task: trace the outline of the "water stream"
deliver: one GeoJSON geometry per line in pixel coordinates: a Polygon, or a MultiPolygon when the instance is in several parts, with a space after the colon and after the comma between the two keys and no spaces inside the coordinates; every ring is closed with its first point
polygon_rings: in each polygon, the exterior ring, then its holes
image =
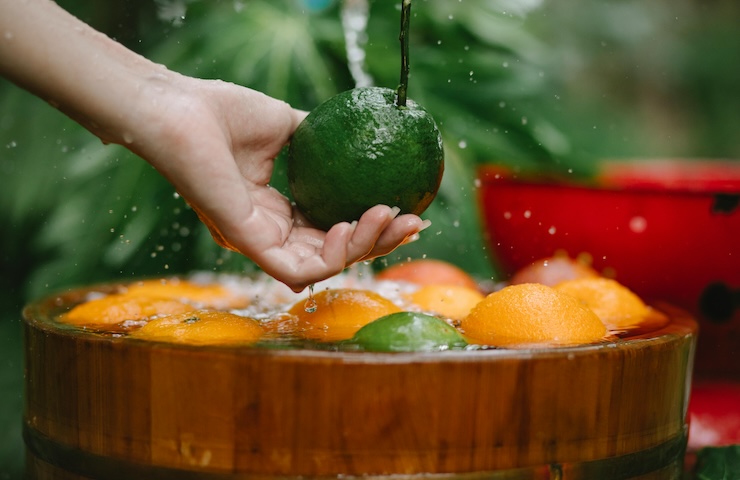
{"type": "Polygon", "coordinates": [[[369,7],[368,0],[344,0],[341,9],[341,21],[344,33],[348,66],[351,75],[355,83],[355,87],[363,87],[372,86],[374,82],[372,77],[367,71],[365,63],[366,56],[365,47],[367,40],[367,34],[366,30],[369,16],[369,7]]]}

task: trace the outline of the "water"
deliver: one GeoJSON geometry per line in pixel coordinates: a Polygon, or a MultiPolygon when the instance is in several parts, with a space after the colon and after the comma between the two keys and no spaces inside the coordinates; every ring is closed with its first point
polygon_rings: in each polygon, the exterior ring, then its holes
{"type": "Polygon", "coordinates": [[[304,305],[304,310],[308,313],[315,313],[318,307],[313,295],[315,283],[308,286],[309,293],[308,291],[308,297],[304,305]]]}
{"type": "Polygon", "coordinates": [[[345,41],[345,46],[349,71],[355,83],[355,87],[365,87],[372,86],[374,82],[372,77],[367,71],[365,63],[366,54],[365,49],[365,45],[367,41],[367,35],[366,31],[369,15],[369,6],[367,0],[344,0],[341,10],[341,21],[344,33],[345,41]]]}

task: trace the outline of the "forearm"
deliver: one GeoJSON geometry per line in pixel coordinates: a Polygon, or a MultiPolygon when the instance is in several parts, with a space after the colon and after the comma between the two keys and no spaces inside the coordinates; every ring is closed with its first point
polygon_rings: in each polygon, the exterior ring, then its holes
{"type": "Polygon", "coordinates": [[[138,123],[136,106],[142,94],[152,95],[142,90],[156,88],[156,82],[166,82],[175,74],[138,55],[74,17],[50,0],[0,0],[0,73],[21,87],[39,96],[83,125],[106,142],[126,144],[135,133],[138,123]]]}

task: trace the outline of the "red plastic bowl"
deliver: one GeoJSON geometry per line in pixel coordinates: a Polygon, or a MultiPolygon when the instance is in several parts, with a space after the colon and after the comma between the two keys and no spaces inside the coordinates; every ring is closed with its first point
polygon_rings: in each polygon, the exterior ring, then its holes
{"type": "Polygon", "coordinates": [[[740,375],[740,314],[738,308],[740,289],[740,162],[724,161],[651,160],[630,162],[604,162],[596,176],[589,182],[519,175],[492,165],[480,168],[480,203],[488,241],[502,269],[509,275],[532,262],[562,252],[574,257],[585,255],[590,256],[592,266],[626,285],[647,301],[664,300],[684,308],[699,317],[701,330],[698,353],[697,368],[740,375]]]}

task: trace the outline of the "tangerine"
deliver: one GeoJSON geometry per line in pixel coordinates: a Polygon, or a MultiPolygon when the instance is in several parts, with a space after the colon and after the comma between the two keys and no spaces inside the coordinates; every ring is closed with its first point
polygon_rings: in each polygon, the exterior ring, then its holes
{"type": "Polygon", "coordinates": [[[190,312],[167,316],[153,320],[131,334],[132,337],[148,340],[155,341],[201,345],[210,345],[251,343],[259,340],[263,332],[259,322],[253,319],[227,312],[212,310],[199,310],[190,312]]]}
{"type": "Polygon", "coordinates": [[[423,285],[417,290],[407,295],[408,300],[423,311],[427,312],[431,312],[453,320],[460,320],[469,314],[473,307],[485,298],[481,292],[467,287],[455,285],[423,285]]]}
{"type": "Polygon", "coordinates": [[[597,278],[581,278],[562,282],[553,287],[558,291],[572,296],[594,311],[608,329],[613,330],[625,330],[648,327],[658,327],[668,322],[667,317],[649,307],[633,292],[628,288],[615,280],[601,277],[597,278]]]}
{"type": "Polygon", "coordinates": [[[139,295],[163,297],[175,299],[196,305],[201,308],[233,309],[247,307],[249,303],[246,297],[237,295],[224,285],[217,283],[203,284],[177,278],[163,279],[146,280],[133,283],[127,286],[126,293],[130,295],[139,295]]]}
{"type": "Polygon", "coordinates": [[[513,275],[510,281],[511,284],[532,283],[539,283],[550,286],[554,286],[562,281],[580,278],[592,278],[599,277],[599,273],[589,265],[582,261],[571,258],[565,255],[558,255],[551,257],[542,259],[535,261],[519,270],[513,275]]]}
{"type": "Polygon", "coordinates": [[[323,341],[336,341],[349,339],[363,326],[380,317],[400,311],[399,307],[391,301],[376,293],[368,290],[352,289],[345,288],[324,290],[313,296],[316,309],[311,314],[305,309],[305,301],[299,301],[290,309],[288,313],[298,318],[295,326],[296,334],[308,338],[323,341]]]}
{"type": "Polygon", "coordinates": [[[465,287],[474,290],[478,290],[479,286],[472,276],[462,269],[451,263],[445,261],[434,259],[417,259],[406,262],[395,264],[382,270],[376,275],[376,279],[380,280],[399,281],[404,281],[420,285],[455,285],[465,287]]]}
{"type": "Polygon", "coordinates": [[[194,306],[169,298],[157,297],[142,295],[131,296],[126,294],[111,294],[103,297],[91,300],[81,304],[77,305],[68,312],[60,316],[61,321],[76,325],[111,325],[127,321],[143,320],[158,315],[178,314],[195,310],[194,306]]]}
{"type": "Polygon", "coordinates": [[[460,328],[464,334],[482,344],[496,345],[535,344],[539,343],[559,345],[590,343],[605,338],[606,328],[595,313],[574,298],[545,285],[531,283],[508,286],[488,295],[483,301],[479,302],[461,322],[460,328]]]}

